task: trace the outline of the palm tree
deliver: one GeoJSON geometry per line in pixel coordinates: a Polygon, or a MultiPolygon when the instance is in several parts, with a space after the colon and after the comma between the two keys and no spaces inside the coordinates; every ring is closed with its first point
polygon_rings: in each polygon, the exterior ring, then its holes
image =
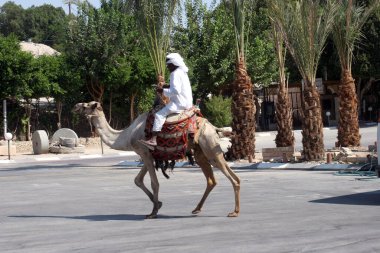
{"type": "Polygon", "coordinates": [[[250,78],[247,72],[245,57],[245,8],[247,4],[253,4],[254,1],[250,0],[246,1],[242,0],[234,0],[226,2],[227,9],[231,4],[231,9],[233,13],[233,17],[236,43],[236,60],[235,79],[232,85],[232,103],[231,108],[233,117],[232,122],[232,128],[233,134],[231,138],[231,148],[228,155],[235,159],[239,159],[248,158],[251,163],[253,161],[255,149],[255,130],[256,126],[255,121],[255,115],[256,109],[254,101],[253,86],[250,78]]]}
{"type": "Polygon", "coordinates": [[[292,129],[293,129],[293,122],[292,111],[288,91],[287,82],[285,74],[285,66],[286,48],[284,43],[284,39],[280,31],[280,27],[271,19],[272,31],[272,36],[275,47],[276,55],[279,67],[279,91],[277,96],[276,109],[277,133],[275,140],[276,147],[281,147],[294,146],[294,137],[292,129]]]}
{"type": "Polygon", "coordinates": [[[286,45],[296,64],[303,79],[302,96],[302,109],[303,121],[302,130],[303,156],[305,160],[321,160],[324,156],[323,129],[321,110],[320,97],[316,87],[316,73],[320,57],[323,51],[326,40],[332,28],[337,7],[335,3],[331,0],[326,0],[322,3],[318,0],[270,0],[271,9],[270,13],[271,17],[279,28],[285,40],[286,45]]]}
{"type": "Polygon", "coordinates": [[[340,0],[338,11],[333,29],[333,40],[339,56],[341,67],[341,77],[339,89],[339,116],[338,139],[337,145],[346,147],[349,146],[360,146],[359,122],[358,115],[358,102],[354,80],[352,76],[351,70],[354,48],[362,37],[361,29],[367,20],[369,16],[379,5],[379,0],[374,1],[367,9],[361,5],[356,5],[354,0],[340,0]]]}
{"type": "Polygon", "coordinates": [[[138,22],[141,29],[141,33],[146,45],[155,68],[158,86],[163,86],[165,79],[166,55],[169,49],[170,35],[173,25],[173,17],[178,1],[179,0],[135,0],[134,3],[138,22]]]}

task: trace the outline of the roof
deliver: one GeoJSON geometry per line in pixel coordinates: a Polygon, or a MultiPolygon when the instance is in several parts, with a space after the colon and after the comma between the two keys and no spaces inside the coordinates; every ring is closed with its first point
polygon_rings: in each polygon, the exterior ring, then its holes
{"type": "Polygon", "coordinates": [[[35,57],[38,57],[44,55],[52,56],[56,55],[60,55],[60,53],[54,49],[46,45],[37,43],[29,42],[22,41],[21,43],[20,41],[20,46],[22,51],[29,52],[35,57]]]}

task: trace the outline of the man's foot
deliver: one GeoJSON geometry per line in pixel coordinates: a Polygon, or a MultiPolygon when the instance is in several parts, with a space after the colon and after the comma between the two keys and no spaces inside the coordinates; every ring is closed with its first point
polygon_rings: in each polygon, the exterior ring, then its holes
{"type": "Polygon", "coordinates": [[[139,142],[143,144],[143,145],[147,147],[151,150],[154,150],[157,145],[157,144],[154,140],[150,139],[151,140],[139,140],[139,142]]]}

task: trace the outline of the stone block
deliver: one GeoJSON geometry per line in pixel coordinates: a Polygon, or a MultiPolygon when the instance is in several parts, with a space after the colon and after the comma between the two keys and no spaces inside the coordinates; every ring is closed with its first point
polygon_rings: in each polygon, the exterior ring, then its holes
{"type": "Polygon", "coordinates": [[[344,159],[341,160],[344,161],[348,163],[367,163],[368,161],[367,157],[357,156],[349,156],[344,159]]]}
{"type": "Polygon", "coordinates": [[[68,128],[62,128],[58,130],[53,134],[53,135],[50,141],[51,144],[53,145],[60,142],[60,138],[74,138],[75,140],[75,145],[76,147],[79,143],[77,134],[72,130],[68,128]]]}
{"type": "Polygon", "coordinates": [[[85,153],[85,147],[81,145],[80,145],[76,147],[54,146],[52,146],[49,148],[49,152],[53,153],[62,154],[82,153],[85,153]]]}
{"type": "Polygon", "coordinates": [[[262,151],[263,161],[278,160],[284,160],[288,161],[289,160],[294,156],[295,150],[293,146],[289,146],[289,147],[267,148],[263,148],[262,151]]]}

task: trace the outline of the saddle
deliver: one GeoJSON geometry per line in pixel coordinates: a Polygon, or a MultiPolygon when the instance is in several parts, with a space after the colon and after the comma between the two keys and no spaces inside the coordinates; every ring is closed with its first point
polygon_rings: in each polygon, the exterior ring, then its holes
{"type": "MultiPolygon", "coordinates": [[[[200,133],[207,121],[203,116],[198,107],[194,107],[181,113],[169,114],[161,131],[157,136],[157,145],[155,149],[150,151],[155,161],[155,166],[156,170],[161,169],[164,176],[168,179],[170,178],[166,171],[169,167],[172,171],[175,165],[175,161],[184,159],[186,155],[190,164],[195,166],[195,161],[193,157],[193,153],[192,149],[193,145],[198,143],[200,133]]],[[[155,111],[153,108],[148,115],[145,130],[146,138],[152,138],[152,131],[154,120],[154,115],[155,111]]]]}
{"type": "MultiPolygon", "coordinates": [[[[189,109],[180,113],[169,114],[163,126],[161,132],[157,136],[157,145],[155,149],[150,151],[156,161],[167,161],[172,160],[172,161],[184,159],[188,145],[188,135],[194,135],[196,130],[196,126],[197,108],[193,108],[189,109]]],[[[152,130],[154,119],[154,111],[150,111],[148,115],[146,124],[145,133],[147,139],[152,138],[152,130]]]]}

